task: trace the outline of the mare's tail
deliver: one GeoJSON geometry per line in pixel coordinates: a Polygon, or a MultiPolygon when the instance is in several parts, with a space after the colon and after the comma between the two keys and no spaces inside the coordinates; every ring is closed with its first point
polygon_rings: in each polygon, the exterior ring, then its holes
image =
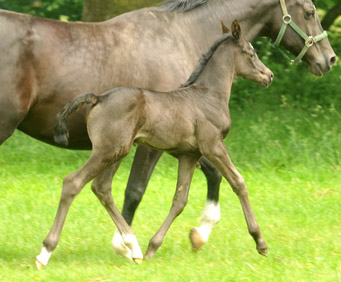
{"type": "Polygon", "coordinates": [[[68,145],[69,133],[67,127],[67,120],[71,114],[77,110],[82,106],[86,104],[96,104],[98,100],[98,97],[91,93],[88,93],[80,95],[64,106],[64,107],[56,116],[56,118],[54,130],[54,139],[56,143],[64,145],[68,145]]]}

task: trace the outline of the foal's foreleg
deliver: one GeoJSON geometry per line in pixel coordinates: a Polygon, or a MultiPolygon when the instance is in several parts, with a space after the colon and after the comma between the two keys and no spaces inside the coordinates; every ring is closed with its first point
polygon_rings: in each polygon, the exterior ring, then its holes
{"type": "Polygon", "coordinates": [[[247,224],[248,230],[250,234],[256,242],[256,247],[258,252],[263,255],[267,255],[267,247],[265,242],[261,234],[260,228],[257,222],[250,203],[248,195],[248,191],[243,178],[234,166],[228,154],[225,146],[223,142],[219,142],[218,145],[210,146],[213,149],[208,152],[204,155],[219,169],[222,174],[230,184],[233,190],[237,195],[240,201],[247,224]]]}
{"type": "Polygon", "coordinates": [[[154,255],[158,248],[160,247],[167,232],[175,218],[182,212],[188,200],[188,196],[190,185],[198,157],[194,156],[180,156],[179,161],[177,186],[170,211],[166,219],[160,228],[152,238],[149,243],[147,251],[145,255],[146,258],[151,259],[154,255]]]}
{"type": "Polygon", "coordinates": [[[119,167],[121,161],[117,161],[114,165],[109,167],[103,171],[100,175],[96,177],[91,186],[92,190],[97,197],[105,208],[116,225],[118,229],[120,248],[119,247],[120,252],[118,254],[122,255],[128,258],[133,260],[138,263],[142,263],[143,256],[142,252],[138,244],[135,236],[132,232],[131,229],[119,211],[114,202],[111,191],[112,191],[112,180],[114,175],[119,167]]]}
{"type": "Polygon", "coordinates": [[[195,251],[199,250],[202,245],[206,243],[212,230],[219,221],[220,217],[219,192],[222,175],[205,157],[201,157],[199,161],[201,169],[205,175],[207,179],[207,199],[206,203],[201,219],[200,227],[195,227],[191,229],[190,236],[190,242],[191,240],[193,250],[195,251]]]}

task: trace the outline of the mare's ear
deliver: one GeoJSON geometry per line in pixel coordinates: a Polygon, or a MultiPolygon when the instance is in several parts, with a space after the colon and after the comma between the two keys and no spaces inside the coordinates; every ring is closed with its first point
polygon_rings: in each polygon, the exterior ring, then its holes
{"type": "Polygon", "coordinates": [[[237,20],[234,20],[232,23],[231,30],[232,28],[232,34],[235,39],[238,40],[241,38],[241,28],[237,20]]]}
{"type": "Polygon", "coordinates": [[[223,21],[221,21],[221,25],[223,34],[225,34],[230,32],[229,28],[225,25],[223,21]]]}

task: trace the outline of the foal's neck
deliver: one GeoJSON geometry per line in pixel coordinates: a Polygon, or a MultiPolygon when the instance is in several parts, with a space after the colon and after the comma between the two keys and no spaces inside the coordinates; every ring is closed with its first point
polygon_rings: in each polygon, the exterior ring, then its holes
{"type": "Polygon", "coordinates": [[[214,95],[221,100],[227,103],[229,102],[230,93],[232,84],[236,75],[235,72],[235,66],[236,62],[235,53],[235,48],[239,48],[232,42],[221,44],[208,62],[203,71],[193,85],[199,88],[207,89],[210,93],[207,95],[214,95]]]}

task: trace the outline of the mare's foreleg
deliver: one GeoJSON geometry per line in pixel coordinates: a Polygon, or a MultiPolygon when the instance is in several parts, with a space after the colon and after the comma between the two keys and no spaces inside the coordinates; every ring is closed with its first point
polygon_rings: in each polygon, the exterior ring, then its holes
{"type": "MultiPolygon", "coordinates": [[[[20,101],[20,94],[15,89],[11,95],[5,93],[7,92],[2,90],[0,94],[1,95],[0,100],[0,145],[6,141],[13,133],[20,123],[25,117],[30,108],[30,102],[26,101],[20,101]],[[18,99],[14,99],[15,96],[18,99]]],[[[2,85],[2,89],[6,87],[6,85],[2,85]]]]}
{"type": "Polygon", "coordinates": [[[203,244],[206,243],[212,230],[219,221],[220,219],[219,191],[222,177],[221,173],[204,157],[201,157],[199,161],[201,169],[205,175],[207,179],[207,199],[205,207],[201,218],[201,222],[200,227],[195,227],[191,229],[190,236],[190,240],[192,244],[192,249],[196,251],[200,249],[203,244]]]}
{"type": "Polygon", "coordinates": [[[147,251],[145,257],[149,259],[153,258],[154,255],[158,248],[160,247],[167,232],[175,218],[182,212],[188,200],[188,195],[190,186],[196,163],[198,161],[198,157],[194,156],[179,156],[178,178],[177,185],[171,208],[169,213],[166,219],[163,223],[161,227],[151,239],[149,243],[147,251]]]}
{"type": "MultiPolygon", "coordinates": [[[[138,206],[141,201],[154,168],[157,162],[162,155],[162,151],[157,151],[145,146],[139,146],[137,147],[128,182],[125,192],[125,196],[122,214],[127,223],[131,225],[134,215],[138,206]]],[[[115,252],[126,257],[131,257],[130,251],[125,245],[122,237],[120,233],[116,230],[112,241],[112,245],[115,252]]]]}
{"type": "Polygon", "coordinates": [[[135,261],[135,262],[140,263],[142,262],[143,256],[142,252],[137,242],[136,236],[132,233],[130,228],[116,206],[113,199],[111,191],[112,191],[112,180],[114,175],[119,167],[121,162],[119,161],[113,165],[104,170],[101,174],[96,177],[91,186],[92,190],[97,197],[105,208],[116,225],[118,229],[117,236],[119,236],[119,240],[120,248],[115,249],[116,253],[117,253],[135,261]]]}
{"type": "Polygon", "coordinates": [[[205,155],[219,170],[229,183],[234,191],[238,197],[241,204],[244,215],[247,225],[249,233],[252,236],[256,243],[256,247],[258,252],[263,255],[267,256],[267,247],[261,233],[260,228],[257,222],[249,200],[247,187],[243,178],[234,166],[229,156],[226,148],[223,142],[221,141],[214,145],[206,146],[207,148],[202,150],[203,155],[205,155]]]}

